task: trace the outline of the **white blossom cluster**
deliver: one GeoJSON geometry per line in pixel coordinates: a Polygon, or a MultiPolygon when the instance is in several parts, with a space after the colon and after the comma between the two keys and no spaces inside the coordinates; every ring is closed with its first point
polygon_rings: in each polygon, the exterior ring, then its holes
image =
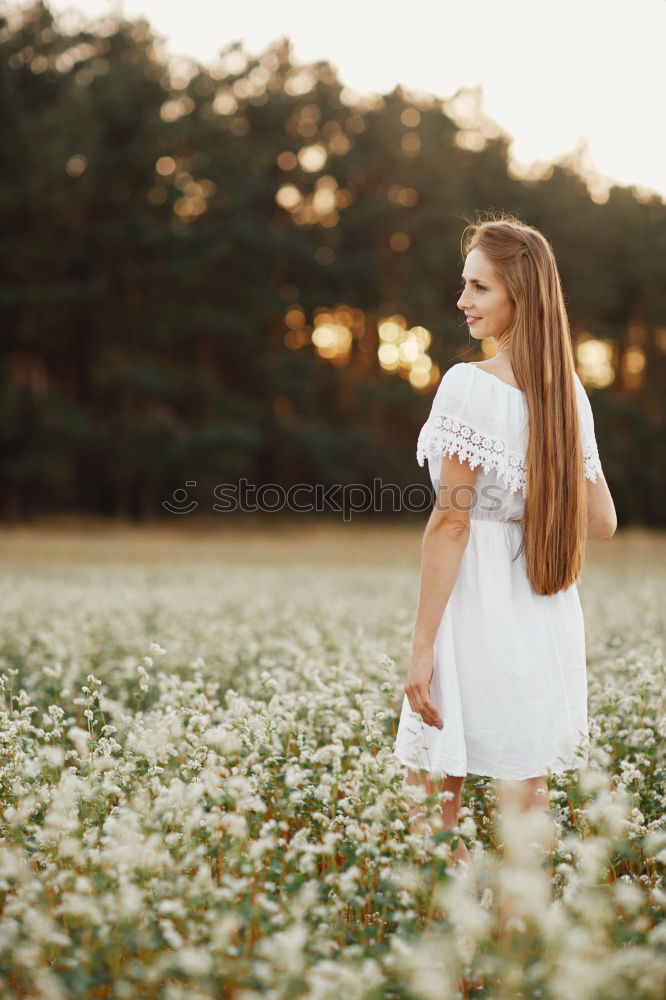
{"type": "Polygon", "coordinates": [[[461,975],[483,974],[488,996],[591,1000],[660,1000],[666,993],[665,703],[663,629],[654,600],[665,584],[663,570],[625,560],[587,563],[579,589],[585,614],[592,746],[589,766],[548,779],[554,838],[552,852],[540,850],[545,814],[499,813],[493,780],[467,776],[458,828],[443,833],[438,824],[440,797],[410,789],[392,752],[418,592],[416,564],[366,559],[361,545],[355,560],[313,558],[170,564],[8,566],[0,582],[0,996],[23,995],[51,1000],[108,995],[116,998],[322,1000],[444,1000],[458,996],[461,975]],[[467,843],[479,892],[469,892],[450,858],[458,835],[467,843]],[[509,943],[498,932],[502,899],[510,900],[509,943]],[[412,830],[409,811],[419,801],[431,823],[412,830]]]}

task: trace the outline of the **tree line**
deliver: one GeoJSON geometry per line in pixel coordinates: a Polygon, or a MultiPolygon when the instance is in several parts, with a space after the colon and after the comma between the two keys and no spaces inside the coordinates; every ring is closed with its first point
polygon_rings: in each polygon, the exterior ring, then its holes
{"type": "Polygon", "coordinates": [[[0,93],[3,141],[0,145],[2,363],[0,372],[2,513],[7,521],[60,510],[134,519],[169,517],[162,503],[187,482],[196,482],[202,509],[210,509],[216,485],[246,479],[255,484],[371,484],[375,476],[400,486],[429,481],[415,461],[416,437],[430,406],[435,383],[379,360],[379,325],[386,320],[430,332],[426,361],[439,376],[454,362],[481,358],[455,306],[460,286],[460,235],[467,219],[484,209],[509,211],[545,232],[556,250],[574,337],[597,341],[609,352],[613,381],[590,390],[602,463],[616,502],[620,524],[664,525],[664,471],[661,456],[666,369],[665,203],[615,184],[604,201],[594,197],[577,167],[563,160],[538,178],[517,178],[509,167],[509,138],[480,115],[468,117],[473,94],[460,91],[456,101],[413,96],[403,88],[370,98],[351,94],[329,63],[295,64],[288,39],[279,39],[258,56],[247,54],[239,41],[221,39],[219,59],[212,65],[170,66],[148,23],[119,16],[63,28],[44,2],[6,11],[0,21],[0,93]]]}

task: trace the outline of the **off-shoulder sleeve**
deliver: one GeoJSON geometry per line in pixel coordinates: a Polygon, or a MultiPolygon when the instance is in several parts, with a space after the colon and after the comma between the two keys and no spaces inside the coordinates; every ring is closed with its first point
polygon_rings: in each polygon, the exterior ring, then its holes
{"type": "Polygon", "coordinates": [[[473,366],[463,362],[454,365],[444,374],[436,393],[428,419],[421,429],[417,444],[417,461],[422,467],[427,457],[431,467],[445,455],[450,457],[457,456],[460,462],[467,461],[472,469],[481,466],[485,472],[495,469],[511,491],[525,488],[525,473],[524,456],[516,443],[508,438],[505,421],[496,413],[491,412],[485,392],[478,392],[478,384],[473,391],[473,366]]]}
{"type": "Polygon", "coordinates": [[[580,423],[583,457],[584,474],[587,479],[596,482],[597,477],[602,471],[595,434],[594,419],[589,397],[578,375],[575,373],[575,382],[580,423]]]}

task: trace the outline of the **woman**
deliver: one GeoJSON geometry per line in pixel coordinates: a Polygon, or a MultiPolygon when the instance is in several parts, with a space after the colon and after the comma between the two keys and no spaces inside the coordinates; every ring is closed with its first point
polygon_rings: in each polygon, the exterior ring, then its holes
{"type": "MultiPolygon", "coordinates": [[[[497,778],[500,809],[508,794],[519,790],[523,807],[548,806],[547,775],[583,764],[588,737],[584,622],[577,587],[588,535],[608,540],[616,531],[616,511],[599,462],[590,403],[575,370],[568,322],[554,253],[544,235],[509,215],[468,226],[463,235],[464,285],[458,302],[475,340],[493,340],[497,353],[484,363],[456,363],[444,374],[418,440],[417,457],[421,466],[426,456],[437,499],[423,536],[420,596],[394,754],[408,767],[407,782],[452,793],[442,810],[444,828],[456,825],[464,777],[469,773],[497,778]]],[[[454,856],[464,862],[470,859],[466,846],[460,840],[454,856]]]]}

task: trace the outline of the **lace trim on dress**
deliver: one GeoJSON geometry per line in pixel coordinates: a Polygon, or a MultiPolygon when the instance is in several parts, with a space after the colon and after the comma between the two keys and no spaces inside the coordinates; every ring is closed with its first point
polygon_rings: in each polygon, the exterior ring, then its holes
{"type": "Polygon", "coordinates": [[[473,470],[479,463],[486,473],[495,468],[504,479],[507,487],[512,492],[526,489],[526,469],[522,456],[509,450],[502,439],[483,434],[467,423],[451,416],[438,414],[429,418],[421,429],[417,444],[417,460],[419,465],[423,467],[425,457],[457,454],[460,462],[467,460],[473,470]]]}
{"type": "Polygon", "coordinates": [[[586,478],[596,482],[597,476],[602,470],[596,443],[593,441],[586,445],[583,450],[584,473],[586,478]]]}
{"type": "MultiPolygon", "coordinates": [[[[460,462],[467,460],[473,470],[479,464],[487,474],[493,468],[502,476],[510,492],[521,490],[526,493],[526,469],[524,458],[519,454],[508,449],[503,439],[483,434],[469,424],[454,417],[439,414],[429,418],[420,431],[417,444],[417,462],[422,467],[426,457],[458,455],[460,462]]],[[[591,442],[583,448],[583,465],[585,478],[595,481],[601,468],[596,442],[591,442]]]]}

